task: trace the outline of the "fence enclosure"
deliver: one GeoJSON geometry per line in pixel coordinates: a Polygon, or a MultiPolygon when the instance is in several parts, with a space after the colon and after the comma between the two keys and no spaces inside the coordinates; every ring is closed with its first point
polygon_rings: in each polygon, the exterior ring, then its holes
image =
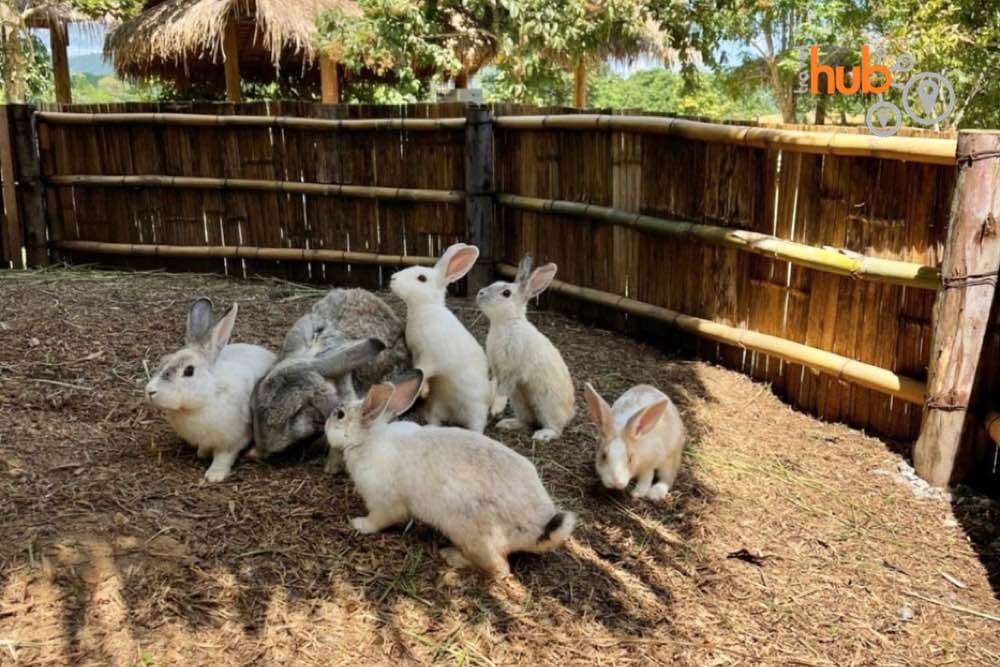
{"type": "MultiPolygon", "coordinates": [[[[32,266],[46,259],[249,275],[262,274],[302,281],[381,287],[393,265],[427,262],[455,240],[470,240],[483,248],[483,262],[473,282],[484,282],[529,251],[540,261],[557,261],[562,287],[545,298],[549,306],[604,326],[677,346],[769,382],[790,403],[827,419],[840,420],[890,438],[913,442],[920,432],[940,273],[956,179],[955,140],[935,138],[877,140],[847,131],[797,133],[648,117],[532,116],[550,111],[516,106],[413,105],[406,108],[280,103],[76,106],[33,114],[29,107],[10,107],[8,117],[22,118],[0,141],[36,137],[37,187],[31,183],[31,150],[16,146],[12,150],[26,177],[19,187],[21,222],[3,224],[2,259],[15,267],[10,248],[24,243],[32,266]],[[30,222],[41,216],[43,235],[30,222]]],[[[1000,315],[994,312],[986,338],[982,390],[972,399],[977,413],[988,408],[1000,353],[1000,315]]],[[[957,474],[992,475],[992,449],[978,416],[957,474]]]]}

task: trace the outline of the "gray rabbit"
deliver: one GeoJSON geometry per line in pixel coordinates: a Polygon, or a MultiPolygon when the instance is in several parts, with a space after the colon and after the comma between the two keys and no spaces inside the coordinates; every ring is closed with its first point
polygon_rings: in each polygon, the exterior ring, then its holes
{"type": "MultiPolygon", "coordinates": [[[[329,414],[345,402],[357,399],[357,391],[365,392],[372,385],[411,367],[410,355],[405,342],[404,324],[381,298],[365,290],[334,288],[292,326],[285,338],[279,360],[255,388],[252,397],[254,445],[248,456],[262,458],[278,453],[298,441],[322,437],[325,422],[329,414]]],[[[340,470],[342,462],[339,452],[331,450],[326,469],[332,473],[340,470]]]]}

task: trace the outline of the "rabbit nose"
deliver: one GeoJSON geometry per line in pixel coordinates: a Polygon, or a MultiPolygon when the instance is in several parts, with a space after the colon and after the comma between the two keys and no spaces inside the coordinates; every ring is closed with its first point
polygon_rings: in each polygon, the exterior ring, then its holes
{"type": "Polygon", "coordinates": [[[157,394],[157,390],[153,389],[147,389],[146,392],[147,397],[151,399],[157,394]]]}

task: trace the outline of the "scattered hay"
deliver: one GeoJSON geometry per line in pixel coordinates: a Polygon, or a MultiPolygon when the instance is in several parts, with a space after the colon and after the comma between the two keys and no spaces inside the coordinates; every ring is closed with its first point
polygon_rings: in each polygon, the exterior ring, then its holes
{"type": "MultiPolygon", "coordinates": [[[[474,573],[445,570],[439,553],[445,540],[418,523],[366,538],[352,533],[346,520],[364,509],[346,478],[325,476],[320,459],[298,451],[271,465],[241,461],[225,484],[202,486],[203,464],[142,401],[140,389],[158,358],[182,341],[185,307],[196,293],[223,303],[240,300],[235,339],[276,347],[288,325],[322,292],[274,280],[240,283],[204,276],[54,270],[0,273],[0,560],[0,664],[295,664],[432,662],[470,664],[864,665],[1000,664],[1000,608],[995,595],[1000,555],[995,504],[981,497],[916,498],[910,487],[876,471],[895,471],[899,460],[882,442],[840,425],[822,423],[785,406],[759,383],[705,363],[671,358],[649,346],[542,311],[531,317],[563,351],[580,387],[586,379],[611,398],[638,381],[660,385],[679,403],[693,438],[676,494],[659,506],[602,491],[595,486],[590,430],[580,415],[557,444],[532,445],[528,433],[501,438],[534,460],[557,503],[580,514],[579,528],[567,548],[548,555],[514,557],[512,580],[490,584],[474,573]]],[[[480,337],[487,324],[468,302],[453,303],[480,337]]]]}

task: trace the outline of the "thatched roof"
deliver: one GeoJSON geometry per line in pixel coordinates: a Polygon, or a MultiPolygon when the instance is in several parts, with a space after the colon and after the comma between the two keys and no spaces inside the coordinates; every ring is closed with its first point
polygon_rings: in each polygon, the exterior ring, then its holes
{"type": "Polygon", "coordinates": [[[350,13],[361,12],[354,0],[147,0],[142,12],[109,32],[105,44],[105,55],[111,59],[117,72],[124,77],[133,79],[153,76],[177,82],[192,81],[202,83],[220,82],[223,77],[222,45],[227,21],[231,15],[236,16],[241,79],[267,83],[283,77],[311,78],[316,76],[315,65],[319,55],[314,43],[316,17],[323,12],[335,9],[350,13]]]}

